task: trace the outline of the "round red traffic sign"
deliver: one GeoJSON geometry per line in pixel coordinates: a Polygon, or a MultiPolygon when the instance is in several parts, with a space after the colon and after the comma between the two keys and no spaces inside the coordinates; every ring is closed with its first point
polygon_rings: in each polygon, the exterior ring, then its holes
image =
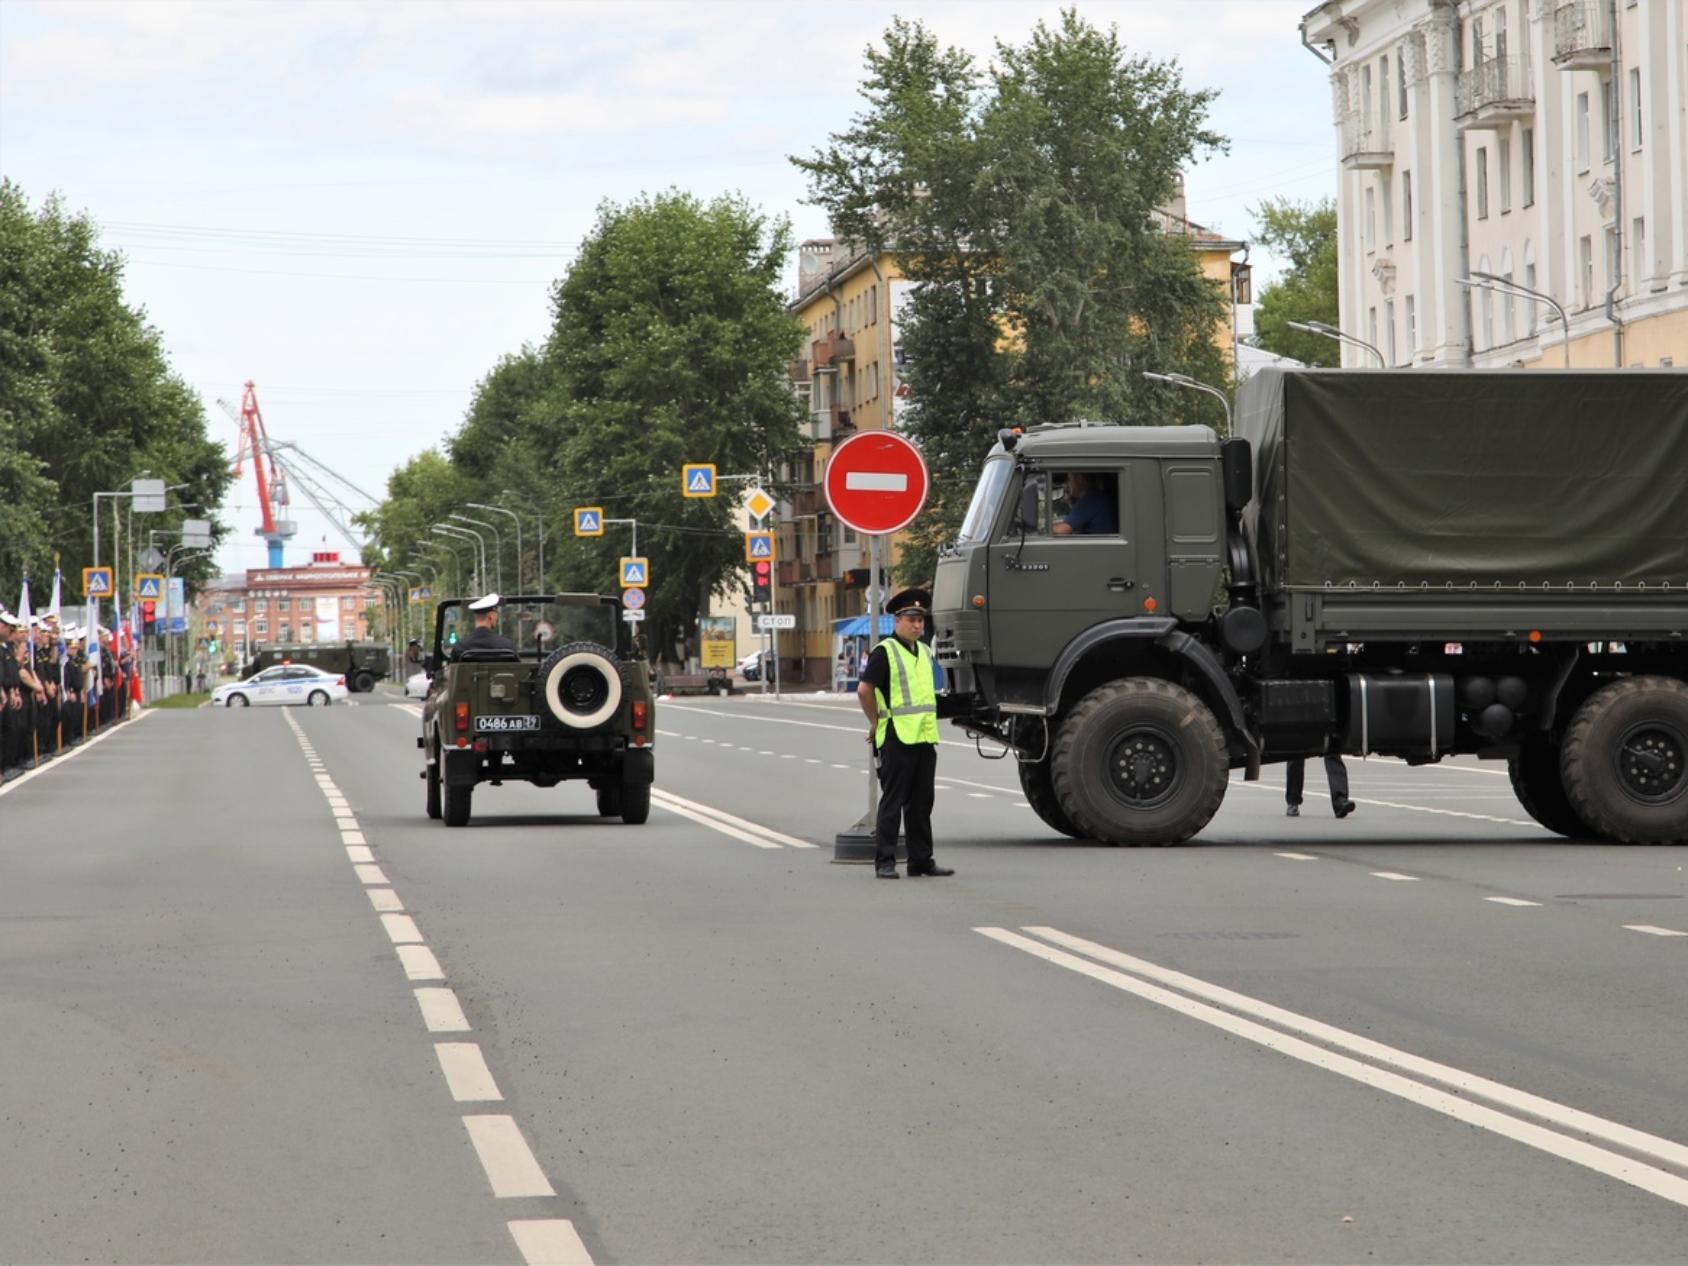
{"type": "Polygon", "coordinates": [[[928,471],[919,450],[907,440],[886,430],[861,431],[836,448],[827,466],[824,484],[828,504],[840,521],[857,532],[872,535],[895,533],[913,520],[923,506],[929,487],[928,471]]]}

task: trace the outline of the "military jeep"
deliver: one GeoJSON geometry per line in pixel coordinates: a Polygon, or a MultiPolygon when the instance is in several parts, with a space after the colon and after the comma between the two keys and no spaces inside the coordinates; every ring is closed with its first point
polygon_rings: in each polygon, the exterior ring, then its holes
{"type": "Polygon", "coordinates": [[[474,620],[461,599],[444,601],[437,607],[433,649],[425,663],[430,676],[418,745],[423,751],[427,815],[456,828],[469,823],[474,788],[515,779],[546,788],[568,780],[583,780],[595,791],[598,814],[640,825],[648,819],[654,771],[654,698],[648,666],[633,654],[617,600],[587,593],[504,598],[496,630],[514,643],[514,649],[465,648],[474,620]]]}

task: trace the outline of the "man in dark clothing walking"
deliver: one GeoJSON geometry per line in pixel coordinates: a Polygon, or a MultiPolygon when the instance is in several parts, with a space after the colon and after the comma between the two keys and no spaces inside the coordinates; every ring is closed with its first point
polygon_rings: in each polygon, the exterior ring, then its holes
{"type": "MultiPolygon", "coordinates": [[[[1348,775],[1340,754],[1328,751],[1324,759],[1335,816],[1340,820],[1353,812],[1356,806],[1349,796],[1348,775]]],[[[1299,817],[1305,777],[1305,759],[1296,758],[1286,762],[1286,816],[1299,817]]]]}

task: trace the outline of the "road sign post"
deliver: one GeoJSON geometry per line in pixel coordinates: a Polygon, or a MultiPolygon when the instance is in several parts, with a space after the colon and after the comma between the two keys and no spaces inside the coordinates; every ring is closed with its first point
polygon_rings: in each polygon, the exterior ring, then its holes
{"type": "MultiPolygon", "coordinates": [[[[861,431],[836,448],[827,466],[824,489],[829,506],[840,521],[869,539],[868,622],[870,647],[878,640],[882,605],[879,580],[882,568],[883,538],[906,527],[917,516],[927,497],[930,479],[923,457],[913,444],[891,431],[861,431]]],[[[876,761],[869,758],[867,811],[856,823],[835,836],[834,863],[866,863],[874,860],[874,837],[879,798],[876,761]]],[[[898,857],[905,856],[899,842],[898,857]]]]}

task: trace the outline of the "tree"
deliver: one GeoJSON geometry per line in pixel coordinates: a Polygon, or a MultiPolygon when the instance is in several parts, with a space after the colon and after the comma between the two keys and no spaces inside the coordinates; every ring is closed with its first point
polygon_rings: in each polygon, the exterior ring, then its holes
{"type": "Polygon", "coordinates": [[[1155,212],[1173,201],[1182,167],[1225,142],[1203,126],[1214,93],[1186,90],[1176,65],[1129,54],[1115,31],[1094,28],[1069,9],[1053,29],[1040,23],[1023,46],[998,45],[994,65],[981,71],[964,52],[944,48],[920,23],[894,20],[880,47],[867,50],[866,108],[820,152],[793,161],[809,175],[811,200],[827,210],[836,234],[872,252],[892,250],[902,273],[915,282],[903,341],[912,400],[906,426],[935,472],[932,498],[903,557],[906,578],[929,577],[937,544],[954,533],[989,441],[1001,425],[1082,419],[1142,423],[1200,418],[1222,426],[1223,410],[1172,395],[1142,379],[1142,370],[1178,371],[1215,384],[1227,382],[1227,368],[1212,339],[1226,306],[1182,239],[1163,234],[1155,212]]]}
{"type": "Polygon", "coordinates": [[[1335,203],[1329,198],[1313,203],[1299,203],[1286,199],[1270,200],[1257,209],[1256,239],[1265,249],[1288,259],[1287,273],[1260,293],[1255,313],[1256,344],[1267,350],[1313,366],[1339,366],[1341,346],[1334,340],[1288,328],[1288,322],[1321,321],[1336,327],[1339,321],[1337,223],[1335,203]]]}

